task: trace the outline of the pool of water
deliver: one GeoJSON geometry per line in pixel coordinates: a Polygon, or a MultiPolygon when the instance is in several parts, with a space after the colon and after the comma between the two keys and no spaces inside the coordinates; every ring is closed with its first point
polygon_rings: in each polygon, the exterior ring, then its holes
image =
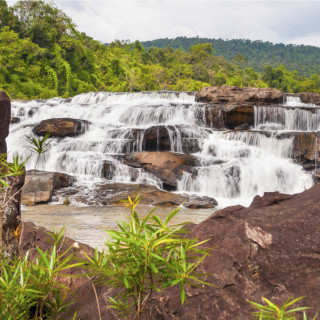
{"type": "MultiPolygon", "coordinates": [[[[26,222],[32,222],[49,230],[53,230],[53,226],[58,231],[65,225],[66,236],[78,241],[86,244],[92,247],[97,247],[100,251],[104,246],[105,238],[106,234],[104,230],[117,228],[117,221],[127,220],[130,213],[129,209],[123,206],[83,207],[60,205],[39,205],[35,206],[22,206],[22,219],[26,222]]],[[[178,224],[186,222],[200,223],[215,212],[215,209],[190,209],[182,207],[180,211],[172,221],[172,224],[178,224]]],[[[159,216],[163,219],[175,208],[169,207],[158,207],[154,214],[159,216]]],[[[137,206],[137,213],[142,217],[146,215],[153,207],[152,206],[137,206]]]]}

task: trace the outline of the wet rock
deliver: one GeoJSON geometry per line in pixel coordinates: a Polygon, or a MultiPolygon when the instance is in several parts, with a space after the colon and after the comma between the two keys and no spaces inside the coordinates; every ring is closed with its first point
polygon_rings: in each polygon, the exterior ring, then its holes
{"type": "Polygon", "coordinates": [[[25,185],[27,186],[23,189],[22,196],[22,204],[27,205],[33,205],[43,203],[47,203],[51,201],[53,193],[53,190],[70,186],[74,181],[73,177],[63,173],[33,170],[27,172],[25,185]]]}
{"type": "Polygon", "coordinates": [[[19,117],[12,117],[10,121],[10,124],[16,124],[21,122],[19,121],[21,121],[19,117]]]}
{"type": "Polygon", "coordinates": [[[40,124],[36,125],[33,130],[34,133],[40,136],[43,136],[48,133],[51,133],[51,136],[55,137],[59,137],[76,136],[84,133],[90,123],[89,121],[83,120],[67,118],[55,118],[53,119],[43,120],[40,124]]]}
{"type": "Polygon", "coordinates": [[[10,99],[6,93],[2,91],[0,91],[0,111],[1,115],[0,122],[0,154],[4,153],[7,151],[5,139],[8,135],[9,133],[9,129],[11,114],[11,104],[10,99]]]}
{"type": "Polygon", "coordinates": [[[166,126],[161,125],[163,126],[153,126],[145,130],[144,134],[143,143],[143,150],[146,151],[169,151],[171,150],[171,146],[169,132],[170,128],[169,130],[166,126]]]}
{"type": "Polygon", "coordinates": [[[206,87],[202,89],[196,93],[196,101],[214,104],[232,106],[253,106],[274,104],[278,104],[283,103],[284,95],[281,91],[268,88],[257,88],[245,87],[241,88],[236,86],[223,86],[219,87],[206,87]]]}
{"type": "Polygon", "coordinates": [[[250,130],[250,125],[248,123],[244,123],[238,126],[235,126],[234,129],[237,130],[250,130]]]}
{"type": "Polygon", "coordinates": [[[246,87],[242,88],[234,86],[224,86],[220,87],[207,87],[202,89],[196,93],[196,101],[208,103],[206,107],[207,121],[209,121],[213,127],[220,128],[224,127],[230,129],[234,129],[239,126],[247,125],[248,128],[254,124],[254,106],[262,106],[283,103],[284,95],[281,91],[268,88],[254,88],[246,87]]]}
{"type": "Polygon", "coordinates": [[[320,105],[320,95],[319,93],[303,92],[302,93],[298,93],[294,95],[298,97],[299,97],[303,103],[308,103],[318,105],[320,105]]]}
{"type": "Polygon", "coordinates": [[[71,201],[74,201],[88,205],[123,205],[122,200],[126,200],[129,196],[133,198],[139,193],[142,198],[140,203],[145,205],[164,206],[178,206],[188,200],[188,197],[181,195],[168,192],[159,189],[155,186],[149,185],[145,183],[137,184],[129,183],[108,182],[104,183],[100,183],[96,184],[94,190],[90,189],[88,193],[80,188],[74,187],[58,190],[54,193],[61,198],[69,197],[71,201]]]}
{"type": "Polygon", "coordinates": [[[105,161],[103,165],[102,176],[103,177],[109,180],[111,180],[113,178],[116,168],[113,162],[109,161],[105,161]]]}
{"type": "Polygon", "coordinates": [[[217,206],[218,205],[217,201],[213,198],[209,197],[202,197],[194,196],[190,196],[188,200],[184,205],[188,208],[194,209],[207,208],[213,208],[217,206]]]}
{"type": "Polygon", "coordinates": [[[163,182],[163,188],[169,191],[173,191],[177,189],[177,185],[178,179],[182,178],[183,171],[194,173],[194,168],[197,164],[198,160],[194,156],[186,154],[180,154],[169,152],[136,152],[138,153],[128,154],[123,157],[123,163],[132,167],[138,168],[142,168],[147,171],[153,174],[163,182]]]}
{"type": "Polygon", "coordinates": [[[292,158],[298,162],[303,165],[307,165],[311,163],[314,164],[316,159],[317,164],[320,160],[320,136],[317,138],[318,132],[286,132],[277,135],[277,138],[289,138],[293,136],[293,143],[292,158]]]}

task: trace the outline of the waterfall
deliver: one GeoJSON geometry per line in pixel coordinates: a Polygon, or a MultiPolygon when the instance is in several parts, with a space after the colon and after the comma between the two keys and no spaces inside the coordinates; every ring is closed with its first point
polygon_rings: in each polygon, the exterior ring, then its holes
{"type": "MultiPolygon", "coordinates": [[[[25,158],[30,154],[26,142],[26,136],[33,136],[32,128],[43,120],[53,118],[70,118],[88,120],[90,124],[83,134],[75,137],[57,138],[50,138],[50,150],[41,159],[38,169],[43,170],[64,172],[76,177],[78,185],[93,186],[97,183],[105,182],[146,183],[162,188],[162,181],[140,168],[132,168],[122,163],[121,158],[124,154],[146,150],[150,151],[163,150],[180,153],[192,153],[199,161],[194,173],[183,172],[182,176],[178,183],[177,192],[215,197],[221,206],[232,204],[240,204],[249,205],[255,195],[271,191],[290,193],[300,192],[312,186],[312,177],[290,159],[292,148],[292,138],[278,140],[276,130],[318,130],[320,113],[317,108],[302,104],[290,98],[283,106],[255,107],[255,130],[272,130],[272,134],[254,131],[218,131],[198,125],[194,117],[198,108],[205,108],[202,104],[195,102],[195,94],[187,92],[157,92],[125,93],[91,92],[68,99],[55,98],[46,100],[12,101],[12,116],[20,118],[20,123],[12,124],[7,142],[11,157],[17,153],[25,158]],[[106,175],[104,169],[105,164],[110,164],[110,174],[106,175]]],[[[27,169],[32,169],[37,161],[34,154],[28,161],[27,169]]]]}

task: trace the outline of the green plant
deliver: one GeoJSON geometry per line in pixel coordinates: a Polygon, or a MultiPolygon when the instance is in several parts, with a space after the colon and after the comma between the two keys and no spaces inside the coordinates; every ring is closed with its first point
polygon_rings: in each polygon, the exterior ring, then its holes
{"type": "Polygon", "coordinates": [[[66,197],[63,202],[63,205],[70,205],[70,201],[69,197],[66,197]]]}
{"type": "MultiPolygon", "coordinates": [[[[23,185],[24,180],[19,177],[25,174],[25,165],[30,156],[23,160],[21,160],[19,156],[13,156],[12,162],[7,161],[7,154],[1,154],[0,157],[0,252],[8,257],[13,258],[19,254],[19,244],[20,234],[22,229],[21,224],[21,218],[19,205],[20,203],[19,199],[21,192],[32,179],[35,172],[35,170],[29,180],[30,181],[23,185]]],[[[37,153],[37,159],[35,167],[36,168],[42,154],[48,151],[49,145],[48,139],[50,135],[46,134],[43,138],[34,138],[26,137],[31,145],[30,150],[33,152],[37,153]]]]}
{"type": "Polygon", "coordinates": [[[18,258],[11,260],[4,258],[0,259],[0,318],[6,320],[16,320],[20,319],[24,320],[31,319],[37,320],[48,319],[57,319],[66,309],[72,302],[70,299],[70,289],[63,285],[59,280],[61,276],[66,276],[64,272],[68,269],[81,266],[83,263],[73,263],[74,257],[70,252],[71,247],[61,253],[64,235],[64,228],[58,233],[54,232],[50,235],[54,241],[51,249],[44,251],[37,247],[37,258],[30,260],[28,252],[22,260],[18,258]]]}
{"type": "MultiPolygon", "coordinates": [[[[291,309],[289,308],[305,297],[301,297],[294,299],[291,297],[287,300],[280,306],[275,304],[269,300],[263,297],[262,299],[266,302],[267,305],[262,305],[253,301],[249,301],[257,311],[254,312],[256,318],[260,320],[266,319],[271,320],[296,320],[298,314],[303,314],[303,320],[307,320],[307,317],[304,311],[310,308],[306,307],[295,307],[291,309]]],[[[314,320],[317,318],[317,314],[313,319],[314,320]]]]}
{"type": "Polygon", "coordinates": [[[187,230],[180,229],[181,225],[167,226],[179,211],[179,208],[171,212],[163,223],[158,216],[153,215],[154,209],[143,219],[139,218],[135,209],[140,200],[138,195],[133,201],[129,196],[127,205],[131,210],[130,222],[118,222],[118,230],[107,230],[107,234],[112,238],[106,242],[107,249],[100,254],[96,249],[94,258],[87,257],[86,263],[90,275],[97,276],[100,283],[105,284],[118,290],[118,294],[113,297],[109,297],[110,306],[125,316],[134,315],[139,320],[153,292],[158,292],[170,286],[179,285],[182,304],[186,301],[185,287],[211,285],[200,279],[207,275],[197,273],[196,269],[213,248],[200,249],[199,247],[208,241],[197,242],[197,239],[190,240],[182,236],[187,230]]]}

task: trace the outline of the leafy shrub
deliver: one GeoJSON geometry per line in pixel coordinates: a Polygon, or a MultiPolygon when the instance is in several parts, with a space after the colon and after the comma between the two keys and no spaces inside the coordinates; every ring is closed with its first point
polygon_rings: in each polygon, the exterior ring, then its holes
{"type": "Polygon", "coordinates": [[[93,258],[87,257],[86,263],[91,275],[98,276],[98,281],[118,290],[118,294],[109,298],[110,305],[125,316],[135,313],[138,320],[139,320],[153,292],[158,292],[170,286],[179,285],[182,304],[186,301],[185,287],[192,286],[210,285],[200,279],[207,274],[198,274],[196,269],[209,253],[212,248],[200,249],[199,247],[207,241],[197,242],[197,238],[192,240],[183,237],[186,231],[180,229],[181,225],[167,226],[179,211],[179,209],[173,210],[167,217],[164,222],[157,216],[153,215],[154,209],[143,219],[139,218],[135,209],[140,200],[139,196],[133,201],[129,196],[127,205],[131,210],[130,222],[118,222],[119,230],[107,230],[107,234],[112,238],[106,242],[107,250],[100,253],[96,250],[93,258]]]}

